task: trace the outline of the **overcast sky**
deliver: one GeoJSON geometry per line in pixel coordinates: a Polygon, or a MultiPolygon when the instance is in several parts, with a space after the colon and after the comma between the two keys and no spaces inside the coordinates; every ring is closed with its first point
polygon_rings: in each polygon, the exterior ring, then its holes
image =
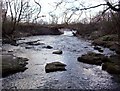
{"type": "MultiPolygon", "coordinates": [[[[59,23],[61,23],[64,13],[63,13],[66,9],[67,8],[76,7],[80,9],[81,8],[85,7],[89,7],[97,5],[106,3],[105,0],[63,0],[63,3],[54,11],[56,3],[60,2],[62,0],[35,0],[35,1],[39,2],[42,8],[41,9],[41,16],[43,15],[47,16],[45,17],[40,18],[44,21],[49,22],[51,18],[49,15],[50,12],[53,12],[50,14],[55,15],[58,17],[59,17],[59,23]],[[69,3],[64,3],[66,2],[71,2],[69,3]],[[80,4],[84,5],[82,6],[80,4]]],[[[83,19],[84,18],[89,18],[91,16],[95,16],[98,12],[103,10],[103,7],[99,7],[89,10],[87,10],[81,13],[81,11],[77,11],[75,16],[74,14],[71,19],[73,19],[70,21],[79,21],[83,19]],[[80,15],[82,16],[78,19],[80,20],[77,20],[79,16],[80,15]]],[[[31,5],[32,6],[36,5],[34,2],[34,0],[30,0],[29,1],[31,5]]],[[[115,2],[119,0],[117,0],[108,0],[111,2],[115,2]]],[[[68,16],[73,12],[68,11],[67,10],[68,16]]]]}
{"type": "MultiPolygon", "coordinates": [[[[59,6],[61,7],[58,7],[56,11],[53,12],[53,14],[55,14],[60,17],[63,13],[62,12],[67,8],[75,6],[75,7],[79,7],[79,4],[82,3],[84,3],[82,4],[86,7],[88,7],[100,4],[101,3],[105,3],[105,1],[103,0],[77,0],[77,1],[73,3],[69,3],[65,5],[67,6],[64,6],[64,3],[59,6]]],[[[37,1],[41,4],[42,8],[41,14],[45,15],[47,16],[43,18],[44,20],[49,21],[49,17],[48,14],[49,12],[54,10],[55,8],[55,2],[59,2],[62,0],[35,0],[37,1]]],[[[89,12],[85,14],[83,13],[80,19],[82,19],[86,17],[89,17],[91,15],[89,14],[94,15],[101,10],[102,10],[102,7],[98,7],[98,8],[90,10],[87,11],[89,12]]],[[[72,2],[76,0],[64,0],[65,2],[69,1],[67,2],[72,2]]],[[[58,21],[61,22],[61,19],[58,21]]],[[[82,6],[81,8],[83,8],[82,6]]]]}

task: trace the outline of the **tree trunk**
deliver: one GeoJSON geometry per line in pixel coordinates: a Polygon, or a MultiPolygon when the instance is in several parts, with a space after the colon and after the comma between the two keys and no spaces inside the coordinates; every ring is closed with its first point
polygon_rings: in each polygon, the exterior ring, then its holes
{"type": "Polygon", "coordinates": [[[119,24],[118,29],[118,41],[120,46],[120,10],[118,13],[118,26],[119,24]]]}

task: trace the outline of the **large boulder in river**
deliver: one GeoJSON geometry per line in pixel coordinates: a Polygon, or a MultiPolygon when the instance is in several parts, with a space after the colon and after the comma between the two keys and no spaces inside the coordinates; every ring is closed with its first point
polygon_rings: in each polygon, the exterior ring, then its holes
{"type": "Polygon", "coordinates": [[[54,54],[62,54],[62,51],[61,50],[57,50],[52,53],[54,54]]]}
{"type": "Polygon", "coordinates": [[[11,54],[4,54],[4,55],[0,55],[1,56],[2,56],[2,66],[1,64],[2,70],[0,70],[1,71],[3,72],[1,72],[0,73],[2,73],[2,77],[9,76],[7,75],[13,74],[19,72],[21,72],[27,69],[25,66],[26,66],[28,59],[26,58],[18,57],[14,56],[11,54]]]}
{"type": "Polygon", "coordinates": [[[67,65],[60,62],[53,62],[51,63],[46,64],[45,69],[46,73],[50,72],[61,71],[65,71],[66,70],[65,67],[67,65]]]}
{"type": "Polygon", "coordinates": [[[91,64],[98,65],[100,65],[104,62],[108,62],[109,60],[107,57],[101,54],[90,52],[86,54],[85,54],[80,57],[79,56],[77,60],[80,62],[91,64]]]}

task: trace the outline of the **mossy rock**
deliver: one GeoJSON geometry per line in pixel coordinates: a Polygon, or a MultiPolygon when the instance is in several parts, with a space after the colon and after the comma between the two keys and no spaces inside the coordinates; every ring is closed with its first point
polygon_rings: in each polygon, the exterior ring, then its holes
{"type": "MultiPolygon", "coordinates": [[[[109,50],[116,51],[117,54],[120,54],[120,46],[117,40],[118,40],[117,35],[108,35],[104,36],[94,40],[92,43],[92,44],[96,46],[97,45],[109,48],[111,49],[109,50]]],[[[101,52],[102,52],[102,51],[101,50],[101,52]]]]}
{"type": "Polygon", "coordinates": [[[99,38],[103,41],[117,41],[118,39],[118,35],[114,34],[110,35],[106,35],[99,38]]]}
{"type": "Polygon", "coordinates": [[[65,67],[67,65],[60,62],[54,62],[46,64],[45,69],[46,73],[58,71],[65,71],[66,70],[65,67]]]}
{"type": "Polygon", "coordinates": [[[91,64],[98,65],[100,65],[104,62],[108,62],[109,60],[107,57],[101,54],[91,52],[86,54],[85,54],[80,57],[79,56],[77,60],[80,62],[91,64]]]}
{"type": "Polygon", "coordinates": [[[97,45],[101,46],[102,45],[103,46],[107,43],[99,39],[95,39],[92,43],[93,45],[97,45]]]}
{"type": "Polygon", "coordinates": [[[115,41],[118,41],[118,35],[114,34],[110,35],[106,35],[94,40],[93,44],[102,45],[108,44],[108,46],[113,45],[115,41]]]}
{"type": "Polygon", "coordinates": [[[102,66],[102,69],[107,71],[108,73],[113,74],[120,74],[120,65],[110,62],[106,62],[108,63],[104,63],[102,66]]]}
{"type": "Polygon", "coordinates": [[[113,41],[113,39],[109,36],[103,36],[102,39],[104,41],[113,41]]]}

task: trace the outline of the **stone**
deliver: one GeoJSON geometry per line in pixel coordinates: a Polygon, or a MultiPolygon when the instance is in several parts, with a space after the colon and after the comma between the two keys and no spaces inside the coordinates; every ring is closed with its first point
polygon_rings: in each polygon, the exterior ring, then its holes
{"type": "Polygon", "coordinates": [[[48,45],[46,48],[51,49],[54,47],[48,45]]]}
{"type": "Polygon", "coordinates": [[[42,43],[38,43],[39,40],[35,41],[26,42],[26,44],[31,45],[40,45],[42,43]]]}
{"type": "Polygon", "coordinates": [[[45,69],[46,73],[58,71],[66,71],[65,66],[67,65],[60,62],[51,62],[53,63],[48,63],[46,64],[45,69]]]}
{"type": "Polygon", "coordinates": [[[94,45],[104,46],[105,47],[106,46],[106,42],[99,39],[95,39],[92,43],[94,45]]]}
{"type": "Polygon", "coordinates": [[[61,50],[57,50],[52,53],[54,54],[62,54],[62,51],[61,50]]]}
{"type": "Polygon", "coordinates": [[[96,46],[95,45],[94,49],[100,51],[98,52],[103,52],[103,51],[100,47],[96,46]]]}
{"type": "Polygon", "coordinates": [[[84,48],[88,48],[86,45],[84,48]]]}
{"type": "Polygon", "coordinates": [[[31,49],[35,47],[28,46],[24,47],[27,49],[31,49]]]}
{"type": "Polygon", "coordinates": [[[52,49],[54,47],[47,45],[49,46],[43,46],[43,48],[52,49]]]}
{"type": "Polygon", "coordinates": [[[101,54],[91,52],[86,54],[85,54],[80,57],[79,56],[77,60],[80,62],[91,64],[98,65],[100,65],[104,62],[108,62],[109,61],[107,57],[101,54]]]}
{"type": "Polygon", "coordinates": [[[14,52],[11,50],[7,51],[10,52],[14,52]]]}

